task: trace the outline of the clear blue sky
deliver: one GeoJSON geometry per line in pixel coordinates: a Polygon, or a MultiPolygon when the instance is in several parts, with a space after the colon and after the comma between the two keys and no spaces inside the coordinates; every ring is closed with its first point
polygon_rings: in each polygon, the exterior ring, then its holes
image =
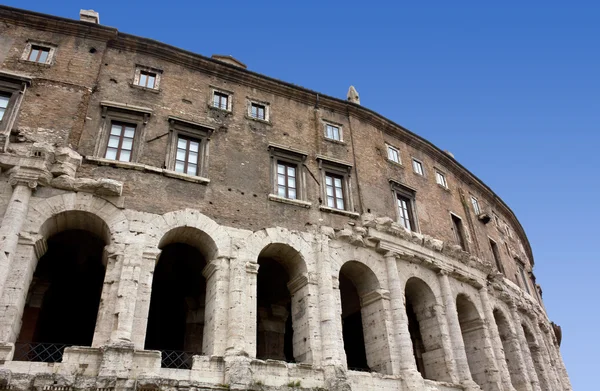
{"type": "Polygon", "coordinates": [[[491,6],[482,1],[426,2],[326,1],[278,2],[242,1],[89,1],[5,0],[3,4],[76,19],[80,8],[99,10],[102,24],[116,27],[121,31],[162,41],[203,55],[230,54],[248,64],[248,69],[344,99],[349,85],[356,85],[362,104],[425,137],[443,149],[451,150],[459,161],[495,190],[515,212],[528,234],[536,261],[535,273],[544,290],[544,299],[550,318],[564,328],[562,352],[575,391],[598,391],[599,312],[600,259],[598,252],[600,158],[597,152],[600,141],[600,2],[506,1],[491,6]]]}

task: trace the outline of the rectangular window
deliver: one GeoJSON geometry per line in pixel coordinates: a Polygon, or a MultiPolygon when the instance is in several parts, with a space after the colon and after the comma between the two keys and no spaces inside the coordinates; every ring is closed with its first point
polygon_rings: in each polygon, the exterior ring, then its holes
{"type": "Polygon", "coordinates": [[[489,239],[489,241],[493,256],[495,263],[499,272],[504,273],[504,270],[501,263],[501,259],[500,256],[496,242],[491,239],[489,239]]]}
{"type": "Polygon", "coordinates": [[[436,176],[436,183],[445,188],[448,188],[446,178],[444,174],[436,170],[435,174],[436,176]]]}
{"type": "Polygon", "coordinates": [[[526,290],[528,294],[531,294],[526,276],[525,277],[525,272],[521,263],[520,260],[517,259],[517,261],[520,273],[522,280],[523,285],[526,290]]]}
{"type": "Polygon", "coordinates": [[[388,145],[388,159],[396,163],[400,163],[400,159],[399,150],[393,147],[388,145]]]}
{"type": "Polygon", "coordinates": [[[112,122],[108,143],[106,150],[105,158],[115,160],[127,162],[131,161],[131,156],[133,147],[133,143],[136,129],[135,125],[117,122],[112,122]]]}
{"type": "Polygon", "coordinates": [[[451,214],[452,221],[455,233],[455,235],[457,242],[463,250],[464,251],[468,251],[468,250],[464,229],[461,219],[453,214],[451,214]]]}
{"type": "Polygon", "coordinates": [[[327,206],[333,208],[343,210],[345,209],[344,204],[344,198],[343,183],[344,179],[342,176],[329,173],[326,173],[325,176],[326,186],[327,206]]]}
{"type": "Polygon", "coordinates": [[[400,225],[409,230],[414,231],[415,227],[414,219],[412,207],[412,199],[408,198],[397,193],[397,202],[399,221],[400,225]]]}
{"type": "Polygon", "coordinates": [[[144,87],[153,89],[155,88],[156,78],[156,73],[145,71],[140,71],[139,79],[138,81],[138,85],[144,87]]]}
{"type": "Polygon", "coordinates": [[[0,120],[1,122],[8,107],[8,106],[11,96],[10,94],[6,94],[0,93],[0,120]]]}
{"type": "Polygon", "coordinates": [[[214,107],[225,110],[229,110],[229,95],[221,92],[215,91],[214,90],[213,101],[213,107],[214,107]]]}
{"type": "Polygon", "coordinates": [[[250,110],[250,117],[262,120],[266,120],[266,107],[263,105],[256,103],[251,103],[250,110]]]}
{"type": "Polygon", "coordinates": [[[297,199],[297,176],[296,172],[298,167],[294,164],[293,164],[282,161],[277,161],[277,190],[279,196],[291,199],[297,199]]]}
{"type": "Polygon", "coordinates": [[[477,197],[471,196],[471,200],[473,207],[474,213],[477,215],[479,215],[481,212],[477,197]]]}
{"type": "Polygon", "coordinates": [[[36,62],[45,64],[47,61],[49,56],[50,50],[50,48],[40,46],[36,45],[32,45],[31,48],[28,58],[27,57],[28,61],[36,62]]]}
{"type": "Polygon", "coordinates": [[[417,160],[413,159],[412,163],[413,167],[413,171],[417,174],[423,176],[424,174],[423,166],[421,162],[417,160]]]}
{"type": "Polygon", "coordinates": [[[198,175],[199,159],[200,147],[201,143],[199,140],[191,138],[178,136],[177,141],[177,147],[175,165],[175,171],[186,174],[195,176],[198,175]]]}
{"type": "Polygon", "coordinates": [[[341,135],[340,128],[337,126],[329,124],[326,124],[326,129],[325,134],[326,138],[334,140],[341,141],[341,135]]]}

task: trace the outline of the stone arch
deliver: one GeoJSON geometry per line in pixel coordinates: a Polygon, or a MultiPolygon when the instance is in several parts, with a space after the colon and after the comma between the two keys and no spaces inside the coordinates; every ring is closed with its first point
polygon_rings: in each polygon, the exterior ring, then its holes
{"type": "Polygon", "coordinates": [[[522,327],[527,345],[523,349],[527,349],[532,362],[530,363],[535,371],[540,388],[544,390],[553,388],[548,383],[546,376],[542,349],[537,337],[534,332],[534,328],[530,325],[527,319],[522,319],[521,327],[522,327]]]}
{"type": "Polygon", "coordinates": [[[504,353],[506,364],[510,377],[511,383],[516,390],[527,389],[527,382],[522,375],[519,362],[520,345],[514,329],[510,321],[510,317],[500,308],[496,307],[493,311],[494,320],[497,326],[504,353]]]}
{"type": "Polygon", "coordinates": [[[206,258],[207,262],[222,257],[231,256],[231,238],[225,229],[213,220],[198,211],[194,209],[185,209],[166,213],[153,219],[148,225],[147,232],[147,246],[150,248],[156,248],[160,249],[167,245],[176,241],[182,243],[187,244],[200,250],[206,258]]]}
{"type": "Polygon", "coordinates": [[[312,357],[307,308],[306,300],[310,296],[306,263],[299,251],[287,244],[279,242],[271,242],[261,250],[256,260],[258,264],[257,289],[256,295],[257,299],[257,359],[274,359],[291,362],[310,362],[312,357]]]}
{"type": "Polygon", "coordinates": [[[349,369],[369,370],[388,374],[392,374],[391,349],[389,327],[389,321],[386,316],[389,312],[389,292],[381,288],[381,283],[373,271],[362,262],[352,260],[344,263],[339,271],[340,301],[344,347],[349,369]]]}
{"type": "Polygon", "coordinates": [[[486,389],[487,378],[486,373],[486,366],[487,360],[484,352],[485,340],[484,323],[483,318],[473,301],[465,293],[459,293],[456,298],[456,305],[460,328],[467,358],[468,365],[473,379],[481,388],[486,389]]]}
{"type": "MultiPolygon", "coordinates": [[[[113,243],[119,224],[126,220],[121,212],[111,204],[89,195],[80,197],[75,194],[66,194],[38,202],[30,209],[25,227],[25,237],[35,238],[34,252],[27,250],[24,243],[21,253],[30,254],[30,258],[15,264],[15,269],[27,270],[19,289],[26,299],[19,309],[20,322],[16,347],[23,343],[58,343],[69,345],[91,346],[96,334],[97,326],[101,321],[100,305],[107,261],[105,247],[113,243]]],[[[59,352],[54,359],[60,360],[63,352],[59,352]]]]}
{"type": "Polygon", "coordinates": [[[418,370],[422,374],[423,378],[440,381],[451,381],[444,359],[444,348],[442,338],[442,332],[438,316],[438,303],[435,295],[433,291],[427,283],[418,277],[410,277],[405,284],[405,299],[409,330],[413,346],[413,351],[418,370]]]}

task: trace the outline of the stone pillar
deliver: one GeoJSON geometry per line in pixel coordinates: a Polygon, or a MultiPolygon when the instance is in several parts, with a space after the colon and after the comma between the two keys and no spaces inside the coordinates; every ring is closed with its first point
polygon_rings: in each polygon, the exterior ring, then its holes
{"type": "Polygon", "coordinates": [[[104,247],[103,262],[106,267],[101,297],[92,344],[92,347],[98,347],[110,345],[113,333],[117,328],[117,317],[115,317],[119,282],[124,261],[124,248],[115,244],[104,247]]]}
{"type": "Polygon", "coordinates": [[[14,258],[19,238],[20,233],[27,217],[29,202],[33,190],[37,187],[38,174],[30,170],[22,169],[11,172],[9,182],[13,187],[13,191],[9,202],[0,226],[0,296],[3,291],[8,275],[11,263],[14,258]]]}
{"type": "Polygon", "coordinates": [[[490,302],[487,287],[480,287],[480,296],[485,319],[489,333],[490,338],[496,361],[496,364],[502,380],[504,390],[509,391],[516,391],[512,384],[510,374],[508,368],[503,346],[490,302]]]}
{"type": "Polygon", "coordinates": [[[450,335],[446,312],[444,309],[444,305],[437,303],[435,306],[436,318],[438,322],[440,336],[444,357],[446,370],[448,377],[448,381],[454,384],[458,384],[460,382],[457,368],[453,352],[452,341],[450,335]]]}
{"type": "Polygon", "coordinates": [[[515,330],[516,337],[521,348],[521,353],[523,360],[523,367],[531,385],[531,389],[534,391],[542,391],[539,382],[535,369],[527,341],[523,329],[520,316],[515,302],[511,302],[510,305],[511,314],[515,330]]]}
{"type": "Polygon", "coordinates": [[[465,386],[467,390],[478,390],[479,387],[472,379],[468,363],[457,311],[455,299],[450,287],[447,271],[441,270],[438,274],[442,296],[444,301],[446,315],[448,323],[448,329],[451,342],[453,349],[453,356],[456,363],[457,374],[461,384],[465,386]]]}
{"type": "Polygon", "coordinates": [[[556,377],[556,374],[553,367],[551,363],[551,355],[545,341],[544,335],[541,330],[538,323],[537,319],[534,319],[533,324],[534,332],[536,337],[537,343],[541,353],[540,358],[543,361],[539,364],[542,364],[544,368],[544,375],[546,384],[548,388],[553,390],[558,389],[560,386],[556,377]]]}
{"type": "Polygon", "coordinates": [[[146,249],[141,256],[141,260],[139,278],[132,330],[131,340],[136,350],[143,350],[145,346],[145,342],[150,305],[154,270],[161,252],[159,249],[146,249]]]}
{"type": "Polygon", "coordinates": [[[291,311],[293,330],[293,351],[296,362],[310,364],[319,365],[321,360],[320,350],[321,348],[321,342],[318,319],[318,315],[315,310],[318,308],[318,286],[308,274],[302,274],[289,281],[287,285],[291,296],[291,311]]]}
{"type": "Polygon", "coordinates": [[[390,299],[390,304],[393,326],[393,336],[395,348],[395,352],[394,356],[399,358],[399,370],[407,378],[407,382],[414,382],[414,384],[406,386],[424,388],[423,380],[417,370],[412,343],[408,326],[408,318],[406,312],[404,297],[404,290],[400,281],[396,260],[396,254],[389,252],[385,255],[385,259],[390,299]]]}
{"type": "Polygon", "coordinates": [[[248,355],[245,340],[246,323],[250,321],[247,310],[246,299],[247,292],[246,282],[247,278],[246,263],[253,263],[251,262],[245,262],[241,259],[237,258],[229,258],[229,311],[227,333],[227,345],[225,354],[229,356],[242,355],[248,355]]]}
{"type": "Polygon", "coordinates": [[[205,323],[202,351],[204,355],[217,356],[224,356],[226,348],[228,324],[229,295],[229,259],[226,257],[220,257],[210,261],[204,269],[203,274],[206,279],[205,323]]]}
{"type": "Polygon", "coordinates": [[[395,329],[390,318],[390,297],[389,292],[383,289],[379,289],[366,293],[360,297],[362,322],[367,362],[370,369],[379,373],[391,375],[399,374],[399,368],[398,357],[394,348],[394,342],[393,330],[395,329]]]}
{"type": "Polygon", "coordinates": [[[558,347],[555,343],[553,336],[553,331],[549,325],[540,321],[539,326],[542,331],[550,357],[551,367],[554,373],[558,390],[572,390],[566,371],[563,372],[564,366],[563,366],[558,347]]]}

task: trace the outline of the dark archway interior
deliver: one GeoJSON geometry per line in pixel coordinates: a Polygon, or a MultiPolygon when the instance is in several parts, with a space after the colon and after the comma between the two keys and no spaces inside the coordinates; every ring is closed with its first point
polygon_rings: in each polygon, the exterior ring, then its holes
{"type": "Polygon", "coordinates": [[[339,277],[339,285],[342,309],[343,338],[348,368],[354,370],[364,370],[369,371],[370,369],[367,363],[363,328],[361,312],[360,298],[357,290],[354,284],[343,272],[343,267],[339,277]]]}
{"type": "Polygon", "coordinates": [[[410,302],[407,297],[406,309],[408,320],[408,326],[411,339],[413,347],[413,351],[416,363],[417,369],[421,374],[426,379],[425,371],[425,367],[423,359],[423,354],[425,351],[425,349],[420,329],[420,325],[415,312],[412,305],[411,300],[410,302]]]}
{"type": "Polygon", "coordinates": [[[84,346],[91,346],[99,307],[105,271],[102,261],[104,241],[93,234],[82,230],[68,230],[55,235],[47,241],[48,251],[39,259],[29,290],[20,332],[17,343],[40,342],[84,346]]]}
{"type": "Polygon", "coordinates": [[[266,257],[258,258],[259,269],[257,283],[257,358],[280,360],[290,362],[295,362],[293,352],[293,333],[291,309],[291,296],[288,289],[289,276],[284,267],[276,260],[266,257]]]}
{"type": "Polygon", "coordinates": [[[164,247],[154,273],[147,331],[145,345],[145,349],[183,351],[201,354],[203,340],[206,281],[201,272],[206,264],[205,259],[198,249],[189,245],[180,243],[174,243],[164,247]]]}

